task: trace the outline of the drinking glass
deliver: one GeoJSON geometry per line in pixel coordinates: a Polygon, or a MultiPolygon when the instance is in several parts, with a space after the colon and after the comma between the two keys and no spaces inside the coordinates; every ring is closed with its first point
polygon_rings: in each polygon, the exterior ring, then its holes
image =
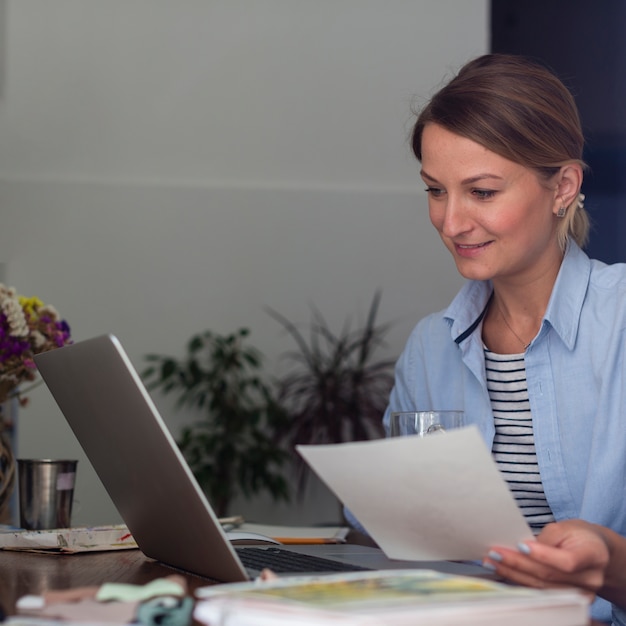
{"type": "Polygon", "coordinates": [[[433,434],[444,433],[448,430],[462,427],[464,424],[464,412],[459,410],[430,410],[428,411],[408,411],[392,412],[390,418],[390,436],[399,436],[416,435],[422,437],[433,434]]]}

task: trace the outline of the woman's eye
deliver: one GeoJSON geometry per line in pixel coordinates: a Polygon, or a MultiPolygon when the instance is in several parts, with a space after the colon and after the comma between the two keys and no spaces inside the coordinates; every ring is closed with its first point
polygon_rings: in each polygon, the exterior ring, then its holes
{"type": "Polygon", "coordinates": [[[497,192],[493,190],[475,189],[472,191],[473,195],[474,195],[480,199],[485,200],[490,199],[494,197],[496,193],[497,192]]]}
{"type": "Polygon", "coordinates": [[[428,194],[432,196],[437,197],[443,194],[444,192],[442,189],[430,186],[425,189],[425,190],[428,194]]]}

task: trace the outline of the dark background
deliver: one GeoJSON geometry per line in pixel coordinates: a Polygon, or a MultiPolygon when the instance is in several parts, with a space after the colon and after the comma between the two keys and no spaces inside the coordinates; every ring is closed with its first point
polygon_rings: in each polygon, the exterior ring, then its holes
{"type": "Polygon", "coordinates": [[[626,202],[626,69],[626,2],[622,0],[604,0],[593,2],[586,0],[491,0],[491,51],[522,54],[536,58],[551,68],[571,90],[578,104],[586,140],[585,160],[590,167],[583,184],[583,192],[586,196],[585,204],[592,222],[590,241],[587,250],[591,257],[607,262],[626,261],[626,216],[623,208],[626,202]]]}

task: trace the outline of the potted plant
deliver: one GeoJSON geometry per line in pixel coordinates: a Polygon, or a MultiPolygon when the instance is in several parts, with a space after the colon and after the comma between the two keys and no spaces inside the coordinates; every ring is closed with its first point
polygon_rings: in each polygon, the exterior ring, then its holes
{"type": "Polygon", "coordinates": [[[152,364],[142,374],[150,389],[159,389],[163,394],[176,393],[178,406],[191,408],[202,413],[202,418],[190,426],[184,427],[177,443],[199,483],[206,493],[219,516],[225,516],[233,499],[238,493],[248,497],[266,491],[276,500],[289,500],[288,484],[282,474],[282,466],[289,458],[289,453],[276,444],[273,432],[284,427],[286,416],[275,399],[269,386],[262,381],[259,374],[263,357],[258,350],[244,344],[250,332],[245,328],[234,333],[224,336],[207,331],[193,336],[187,343],[187,356],[180,360],[169,356],[149,355],[145,358],[152,364]]]}
{"type": "MultiPolygon", "coordinates": [[[[339,334],[334,333],[329,327],[320,311],[314,307],[307,338],[296,325],[274,310],[268,309],[269,314],[280,323],[296,343],[297,350],[288,352],[283,356],[294,366],[279,382],[279,400],[290,417],[278,439],[293,448],[297,444],[329,444],[383,437],[382,418],[393,382],[394,360],[374,360],[375,353],[383,344],[389,325],[377,325],[376,321],[382,293],[378,290],[372,299],[364,325],[353,330],[348,318],[339,334]]],[[[299,480],[298,491],[303,494],[308,475],[307,466],[297,458],[299,480]]]]}

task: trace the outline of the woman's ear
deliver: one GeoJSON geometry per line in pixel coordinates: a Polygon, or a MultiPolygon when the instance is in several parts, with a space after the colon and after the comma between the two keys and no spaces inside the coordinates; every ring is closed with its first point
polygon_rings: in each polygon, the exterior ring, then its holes
{"type": "Polygon", "coordinates": [[[577,163],[572,163],[561,167],[560,171],[557,175],[556,200],[556,211],[562,207],[569,207],[577,198],[581,188],[583,177],[583,173],[582,166],[577,163]]]}

